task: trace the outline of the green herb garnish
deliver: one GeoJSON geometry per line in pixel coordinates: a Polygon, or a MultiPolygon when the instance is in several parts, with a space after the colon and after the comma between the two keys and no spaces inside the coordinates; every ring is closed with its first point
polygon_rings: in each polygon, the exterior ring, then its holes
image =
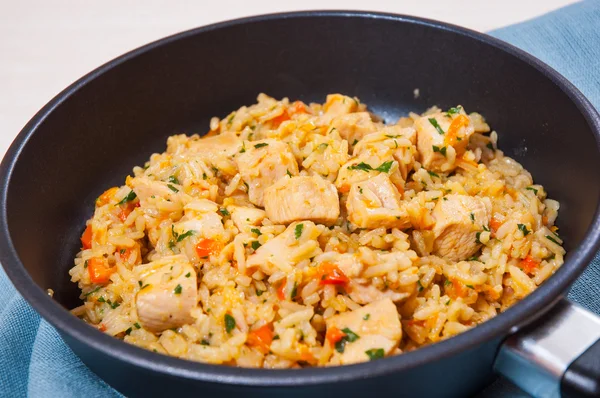
{"type": "Polygon", "coordinates": [[[428,118],[428,120],[434,127],[440,135],[444,135],[445,133],[440,126],[435,118],[428,118]]]}
{"type": "Polygon", "coordinates": [[[182,234],[180,234],[177,238],[177,242],[180,242],[186,238],[191,236],[194,235],[195,231],[191,230],[190,230],[182,234]]]}
{"type": "Polygon", "coordinates": [[[363,320],[369,320],[370,316],[370,313],[367,313],[364,317],[363,315],[363,320]]]}
{"type": "Polygon", "coordinates": [[[225,314],[224,319],[226,329],[227,333],[229,333],[230,334],[232,330],[236,327],[236,322],[234,318],[229,314],[225,314]]]}
{"type": "Polygon", "coordinates": [[[345,336],[336,343],[335,344],[335,348],[337,352],[342,353],[344,352],[346,343],[350,342],[354,342],[361,337],[348,328],[341,329],[343,330],[341,331],[345,333],[345,336]]]}
{"type": "Polygon", "coordinates": [[[179,185],[180,183],[178,179],[173,175],[171,175],[170,177],[169,175],[168,181],[174,184],[178,184],[179,185]]]}
{"type": "Polygon", "coordinates": [[[432,177],[436,177],[439,178],[439,175],[434,172],[427,170],[428,174],[432,177]]]}
{"type": "Polygon", "coordinates": [[[461,106],[456,106],[458,107],[452,107],[446,112],[448,116],[449,116],[460,113],[460,112],[462,108],[461,106]]]}
{"type": "Polygon", "coordinates": [[[261,245],[258,241],[252,241],[251,244],[251,246],[253,250],[257,250],[261,245]]]}
{"type": "Polygon", "coordinates": [[[433,145],[432,148],[434,152],[438,152],[444,156],[446,156],[447,147],[440,147],[433,145]]]}
{"type": "Polygon", "coordinates": [[[97,288],[89,292],[84,295],[86,297],[94,293],[95,293],[101,289],[101,287],[97,287],[97,288]]]}
{"type": "Polygon", "coordinates": [[[524,224],[517,224],[518,228],[523,234],[525,236],[527,236],[530,232],[524,224]]]}
{"type": "Polygon", "coordinates": [[[257,228],[253,228],[252,227],[251,232],[257,235],[258,236],[262,235],[261,231],[257,228]]]}
{"type": "Polygon", "coordinates": [[[174,294],[179,295],[182,293],[182,287],[179,283],[174,289],[174,294]]]}
{"type": "Polygon", "coordinates": [[[294,232],[296,240],[297,240],[301,237],[303,230],[304,226],[302,223],[295,225],[295,230],[294,232]]]}
{"type": "Polygon", "coordinates": [[[549,240],[553,242],[558,245],[560,245],[560,243],[552,237],[549,235],[544,236],[549,240]]]}
{"type": "Polygon", "coordinates": [[[136,194],[132,189],[121,201],[116,204],[118,205],[122,205],[128,202],[132,201],[137,198],[137,196],[136,194]]]}
{"type": "Polygon", "coordinates": [[[260,143],[253,146],[257,149],[260,148],[261,148],[269,145],[267,144],[269,143],[260,143]]]}
{"type": "Polygon", "coordinates": [[[230,212],[225,208],[220,208],[219,211],[223,216],[230,216],[230,212]]]}
{"type": "Polygon", "coordinates": [[[534,192],[535,195],[537,195],[538,191],[538,189],[531,187],[526,187],[526,189],[531,191],[534,192]]]}
{"type": "Polygon", "coordinates": [[[171,190],[176,193],[180,191],[177,188],[170,184],[167,184],[167,187],[171,190]]]}
{"type": "Polygon", "coordinates": [[[383,348],[376,348],[365,351],[365,352],[369,358],[370,361],[377,360],[375,359],[380,359],[384,357],[385,353],[383,348]]]}

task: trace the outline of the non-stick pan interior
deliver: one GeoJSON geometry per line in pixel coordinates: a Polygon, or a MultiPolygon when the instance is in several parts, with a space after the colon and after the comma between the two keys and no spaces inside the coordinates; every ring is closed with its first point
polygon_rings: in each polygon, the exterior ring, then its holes
{"type": "Polygon", "coordinates": [[[470,36],[422,23],[331,15],[318,17],[299,16],[250,22],[190,33],[134,53],[78,85],[38,126],[21,152],[9,183],[7,207],[10,235],[23,263],[39,287],[54,289],[55,299],[68,308],[78,305],[78,292],[68,275],[86,219],[92,215],[95,198],[107,187],[121,184],[134,165],[140,165],[154,152],[163,152],[167,136],[177,133],[205,133],[211,116],[223,116],[242,105],[252,103],[261,91],[278,98],[285,96],[306,101],[324,101],[327,93],[339,92],[358,97],[390,123],[411,111],[419,112],[434,104],[444,108],[461,104],[468,110],[483,113],[500,136],[500,148],[521,162],[561,205],[558,225],[568,251],[579,244],[591,222],[600,194],[598,145],[584,117],[568,97],[554,83],[525,62],[470,36]]]}

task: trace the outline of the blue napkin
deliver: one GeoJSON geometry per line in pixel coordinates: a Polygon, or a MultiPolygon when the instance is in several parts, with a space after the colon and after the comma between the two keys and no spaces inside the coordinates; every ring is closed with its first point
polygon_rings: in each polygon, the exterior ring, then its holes
{"type": "MultiPolygon", "coordinates": [[[[33,310],[16,291],[0,268],[0,341],[0,396],[63,397],[120,397],[121,395],[92,373],[72,352],[61,339],[56,331],[33,310]]],[[[491,32],[492,35],[513,44],[543,60],[564,75],[579,88],[596,107],[600,110],[600,32],[598,25],[600,18],[600,1],[588,0],[556,11],[530,21],[491,32]]],[[[600,315],[600,255],[593,262],[575,284],[568,297],[600,315]]],[[[501,378],[481,394],[485,397],[528,396],[501,378]]]]}

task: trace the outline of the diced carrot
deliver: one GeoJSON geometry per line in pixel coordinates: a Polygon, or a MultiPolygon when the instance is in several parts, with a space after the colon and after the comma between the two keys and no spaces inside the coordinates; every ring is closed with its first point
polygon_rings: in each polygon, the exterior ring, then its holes
{"type": "Polygon", "coordinates": [[[554,233],[556,233],[557,232],[559,228],[556,226],[551,226],[549,229],[554,233]]]}
{"type": "Polygon", "coordinates": [[[300,358],[300,360],[311,363],[315,361],[315,358],[310,350],[307,346],[303,346],[301,349],[300,358]]]}
{"type": "Polygon", "coordinates": [[[540,262],[540,261],[533,258],[529,255],[525,258],[525,259],[521,260],[520,265],[524,272],[529,274],[530,273],[539,266],[540,262]]]}
{"type": "Polygon", "coordinates": [[[251,346],[256,348],[265,354],[269,352],[270,346],[272,342],[273,336],[273,332],[271,324],[265,324],[265,325],[255,330],[249,332],[247,339],[247,343],[251,346]]]}
{"type": "Polygon", "coordinates": [[[453,278],[449,280],[450,283],[445,284],[445,292],[450,298],[455,299],[459,297],[465,298],[468,293],[465,286],[459,281],[453,278]]]}
{"type": "Polygon", "coordinates": [[[107,190],[102,194],[100,195],[96,201],[96,207],[100,207],[110,202],[110,201],[114,196],[114,194],[118,191],[119,187],[114,187],[107,190]]]}
{"type": "Polygon", "coordinates": [[[91,258],[88,262],[88,267],[87,267],[90,279],[91,282],[97,284],[103,284],[108,282],[111,274],[114,272],[114,268],[109,268],[104,260],[99,258],[91,258]]]}
{"type": "Polygon", "coordinates": [[[285,110],[281,115],[277,116],[269,121],[272,123],[273,127],[277,128],[279,125],[285,121],[290,120],[290,116],[289,115],[285,110]]]}
{"type": "Polygon", "coordinates": [[[104,332],[108,329],[107,328],[106,325],[102,324],[100,324],[98,328],[99,331],[104,332]]]}
{"type": "Polygon", "coordinates": [[[127,218],[136,206],[140,204],[138,203],[135,205],[128,203],[129,204],[120,206],[121,210],[118,214],[118,218],[123,222],[125,222],[127,218]]]}
{"type": "Polygon", "coordinates": [[[121,260],[122,261],[126,261],[130,257],[132,250],[129,248],[125,249],[123,249],[121,254],[121,251],[118,252],[118,255],[121,260]]]}
{"type": "Polygon", "coordinates": [[[453,145],[457,142],[458,132],[460,128],[468,126],[470,121],[468,117],[461,114],[454,118],[450,125],[446,134],[445,141],[447,145],[453,145]]]}
{"type": "Polygon", "coordinates": [[[499,220],[494,216],[493,216],[490,222],[490,227],[491,231],[495,233],[500,227],[503,223],[503,222],[499,220]]]}
{"type": "Polygon", "coordinates": [[[335,345],[338,342],[344,337],[347,335],[335,326],[331,326],[333,327],[328,328],[326,334],[326,338],[329,342],[331,345],[335,345]]]}
{"type": "Polygon", "coordinates": [[[319,283],[322,285],[346,285],[349,281],[348,277],[341,271],[337,265],[329,262],[324,262],[320,264],[317,275],[319,279],[319,283]]]}
{"type": "Polygon", "coordinates": [[[349,192],[350,188],[350,185],[348,184],[343,184],[338,190],[340,191],[338,192],[345,193],[349,192]]]}
{"type": "Polygon", "coordinates": [[[543,215],[545,216],[542,216],[542,223],[543,225],[547,225],[548,224],[548,220],[547,216],[543,215]]]}
{"type": "Polygon", "coordinates": [[[89,224],[88,224],[84,232],[81,237],[81,241],[83,246],[83,249],[90,249],[92,246],[92,238],[93,234],[92,227],[91,223],[89,224]]]}
{"type": "Polygon", "coordinates": [[[304,113],[308,114],[311,113],[308,109],[306,105],[306,104],[301,101],[297,101],[293,102],[287,112],[291,115],[299,113],[304,113]]]}
{"type": "Polygon", "coordinates": [[[284,300],[285,298],[284,288],[287,282],[287,278],[285,279],[284,279],[277,289],[277,296],[280,300],[284,300]]]}
{"type": "Polygon", "coordinates": [[[212,239],[200,239],[195,248],[196,252],[199,257],[206,257],[210,255],[218,254],[222,250],[222,246],[219,242],[212,239]]]}

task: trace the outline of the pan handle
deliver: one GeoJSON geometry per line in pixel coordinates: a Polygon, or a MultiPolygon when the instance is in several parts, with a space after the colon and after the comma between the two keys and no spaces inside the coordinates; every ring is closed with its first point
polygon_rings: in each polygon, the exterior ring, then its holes
{"type": "Polygon", "coordinates": [[[600,397],[600,317],[565,299],[561,299],[546,315],[507,338],[501,347],[494,365],[495,370],[510,380],[522,389],[535,397],[600,397]]]}

